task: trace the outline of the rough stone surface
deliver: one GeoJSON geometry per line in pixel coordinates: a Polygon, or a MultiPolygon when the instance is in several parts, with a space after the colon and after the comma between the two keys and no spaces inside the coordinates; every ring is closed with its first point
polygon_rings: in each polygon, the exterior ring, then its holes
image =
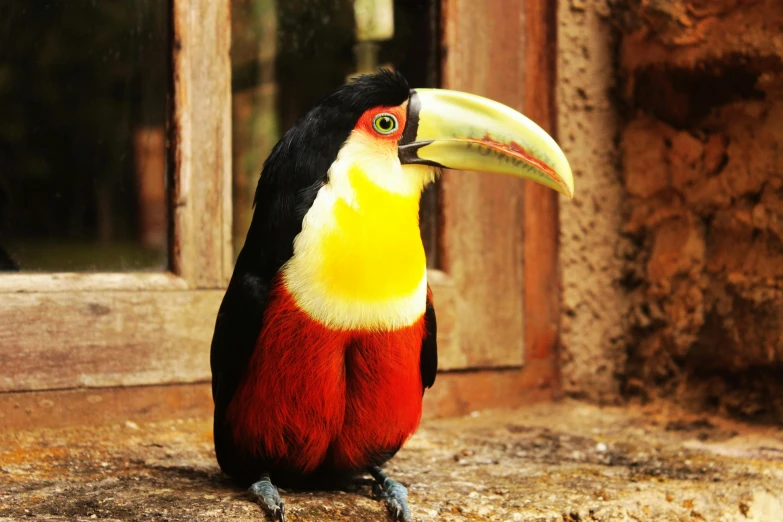
{"type": "MultiPolygon", "coordinates": [[[[479,520],[540,522],[639,521],[779,522],[783,507],[783,430],[754,427],[715,418],[689,415],[660,406],[628,409],[604,408],[572,402],[544,404],[515,411],[475,413],[465,418],[428,421],[387,469],[391,475],[407,485],[417,521],[479,520]]],[[[210,418],[193,418],[147,423],[126,422],[114,425],[0,433],[0,520],[15,520],[236,521],[265,520],[259,508],[220,474],[213,457],[210,418]]],[[[326,492],[283,491],[289,521],[389,521],[381,504],[370,497],[370,484],[361,481],[349,490],[326,492]]]]}
{"type": "Polygon", "coordinates": [[[782,3],[771,0],[697,2],[693,0],[633,1],[624,13],[621,61],[625,102],[634,112],[622,132],[623,180],[628,197],[624,232],[633,238],[635,247],[626,267],[624,282],[631,305],[626,323],[633,334],[629,342],[624,391],[646,397],[663,394],[700,408],[706,405],[725,413],[783,422],[783,155],[783,7],[782,3]]]}
{"type": "Polygon", "coordinates": [[[623,375],[629,334],[624,320],[628,306],[621,280],[628,243],[622,236],[624,192],[619,173],[619,152],[616,145],[620,121],[613,95],[616,78],[614,61],[616,49],[609,1],[560,0],[558,12],[558,89],[557,98],[558,118],[557,137],[574,171],[576,190],[575,199],[560,204],[560,262],[562,273],[561,367],[563,392],[604,402],[617,401],[620,390],[618,375],[623,375]]]}
{"type": "Polygon", "coordinates": [[[559,0],[558,137],[574,169],[577,187],[575,200],[561,204],[561,265],[563,274],[562,385],[565,394],[605,402],[619,401],[622,397],[668,397],[694,408],[783,423],[783,155],[783,3],[777,0],[559,0]]]}
{"type": "MultiPolygon", "coordinates": [[[[714,62],[734,63],[738,58],[746,64],[757,64],[766,68],[781,65],[780,57],[783,50],[783,28],[780,17],[780,0],[615,0],[615,17],[626,37],[622,40],[620,58],[622,66],[627,70],[641,70],[647,67],[667,65],[673,69],[697,69],[714,62]]],[[[631,83],[625,87],[635,87],[637,83],[631,83]]]]}

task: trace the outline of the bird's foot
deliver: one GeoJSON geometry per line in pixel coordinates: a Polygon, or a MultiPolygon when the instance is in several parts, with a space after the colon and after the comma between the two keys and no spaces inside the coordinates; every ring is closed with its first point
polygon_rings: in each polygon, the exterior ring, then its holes
{"type": "Polygon", "coordinates": [[[369,470],[376,482],[373,486],[373,491],[376,497],[385,501],[387,507],[395,521],[406,522],[413,522],[413,517],[407,501],[408,492],[406,487],[390,478],[378,467],[374,467],[369,470]]]}
{"type": "Polygon", "coordinates": [[[279,495],[278,488],[272,484],[268,474],[264,474],[259,481],[255,482],[249,489],[249,492],[255,501],[277,522],[285,522],[285,506],[283,501],[279,495]]]}

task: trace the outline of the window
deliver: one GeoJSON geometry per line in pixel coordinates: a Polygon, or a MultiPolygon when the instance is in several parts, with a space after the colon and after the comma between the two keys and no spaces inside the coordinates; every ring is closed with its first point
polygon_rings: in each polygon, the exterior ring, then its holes
{"type": "MultiPolygon", "coordinates": [[[[110,85],[103,90],[125,111],[126,119],[102,133],[99,121],[84,134],[97,140],[83,156],[59,147],[81,162],[104,153],[110,157],[114,185],[104,188],[94,176],[106,174],[96,167],[76,191],[91,210],[82,218],[79,235],[62,222],[69,210],[47,207],[48,189],[20,210],[25,220],[36,205],[50,212],[64,242],[92,242],[86,263],[55,249],[33,251],[34,233],[0,232],[18,254],[24,272],[0,272],[0,368],[0,392],[176,383],[206,383],[209,379],[209,346],[216,313],[250,218],[252,196],[264,157],[282,133],[304,109],[355,71],[386,65],[401,69],[414,86],[439,86],[482,94],[523,110],[547,127],[553,80],[550,26],[555,22],[551,6],[540,0],[510,0],[480,4],[466,0],[389,1],[394,26],[391,35],[376,27],[357,40],[357,10],[364,4],[379,6],[385,3],[342,0],[233,0],[173,0],[168,4],[151,0],[125,0],[113,8],[90,2],[52,3],[59,18],[86,8],[92,16],[130,23],[120,54],[88,28],[75,49],[96,49],[97,57],[112,56],[114,67],[94,71],[96,61],[84,66],[110,85]],[[121,143],[111,155],[101,145],[113,140],[121,143]],[[120,75],[114,84],[105,76],[120,75]]],[[[549,387],[553,380],[552,352],[557,341],[557,201],[554,192],[506,177],[449,171],[422,201],[422,222],[438,319],[441,370],[471,370],[443,376],[430,395],[436,402],[451,394],[463,409],[482,400],[504,405],[530,388],[549,387]],[[467,377],[486,384],[491,393],[479,396],[460,384],[467,377]]],[[[0,104],[7,94],[8,51],[0,51],[0,104]]],[[[29,47],[13,47],[13,53],[41,53],[32,30],[29,47]]],[[[9,3],[15,16],[33,16],[22,0],[9,3]]],[[[42,11],[30,23],[61,25],[42,11]]],[[[0,28],[0,43],[14,35],[7,25],[0,28]]],[[[76,174],[44,155],[64,176],[76,174]]],[[[27,62],[24,74],[45,74],[27,62]]],[[[62,117],[68,125],[77,126],[82,119],[62,117]]],[[[63,49],[69,69],[75,59],[63,49]]],[[[53,116],[39,120],[54,128],[53,116]]],[[[60,111],[66,98],[57,91],[60,111]]],[[[85,95],[82,103],[98,103],[85,95]]]]}
{"type": "Polygon", "coordinates": [[[159,270],[166,268],[165,138],[168,31],[169,14],[164,1],[144,0],[133,2],[29,2],[13,0],[0,6],[0,94],[0,246],[4,251],[0,271],[33,272],[159,270]]]}
{"type": "MultiPolygon", "coordinates": [[[[27,53],[38,54],[21,68],[26,75],[58,74],[72,83],[48,84],[53,106],[64,115],[42,114],[37,120],[23,114],[19,120],[55,135],[84,126],[85,141],[94,140],[83,154],[68,148],[68,136],[58,136],[66,145],[41,146],[54,175],[86,176],[63,211],[52,209],[52,224],[83,207],[95,208],[93,217],[81,219],[84,235],[55,235],[50,228],[37,258],[23,252],[19,261],[40,273],[4,272],[0,276],[0,348],[0,391],[35,390],[208,380],[208,342],[225,283],[231,270],[230,199],[230,49],[229,2],[211,0],[163,2],[140,0],[117,2],[38,2],[35,7],[21,0],[3,4],[3,20],[17,20],[1,26],[0,39],[16,43],[3,52],[0,70],[6,72],[27,53]],[[112,234],[127,229],[137,251],[146,239],[157,245],[154,257],[135,263],[136,254],[104,244],[58,247],[51,239],[98,241],[106,217],[124,216],[130,223],[109,227],[112,234]],[[106,195],[95,177],[104,174],[129,185],[141,178],[134,189],[106,195]],[[138,207],[151,201],[147,208],[169,209],[161,228],[159,215],[145,215],[138,207]],[[94,165],[89,172],[76,172],[78,164],[59,165],[77,160],[94,165]],[[71,262],[81,252],[87,252],[87,263],[71,262]],[[156,238],[138,233],[150,228],[157,230],[156,238]],[[36,24],[57,30],[35,31],[36,24]],[[107,103],[104,116],[96,104],[107,103]],[[145,190],[146,174],[154,178],[145,190]],[[146,272],[120,270],[157,268],[146,272]],[[121,122],[97,121],[117,117],[121,122]],[[105,253],[106,261],[92,261],[105,253]],[[51,257],[49,264],[35,260],[51,257]],[[111,31],[96,28],[107,24],[111,31]]],[[[47,210],[47,192],[27,193],[23,196],[37,198],[31,205],[47,210]]],[[[8,236],[27,253],[33,234],[8,236]]],[[[33,170],[21,170],[23,187],[30,187],[33,170]]],[[[45,88],[23,83],[23,89],[45,88]]],[[[24,143],[31,147],[36,142],[28,137],[24,143]]]]}

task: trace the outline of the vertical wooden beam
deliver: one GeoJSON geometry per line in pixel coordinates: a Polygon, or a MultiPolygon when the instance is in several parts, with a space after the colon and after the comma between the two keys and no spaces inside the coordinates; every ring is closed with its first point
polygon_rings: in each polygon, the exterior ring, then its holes
{"type": "Polygon", "coordinates": [[[231,139],[230,0],[173,0],[173,115],[171,123],[172,169],[172,202],[174,237],[171,248],[172,269],[194,288],[217,288],[225,285],[230,275],[232,262],[231,233],[231,139]]]}
{"type": "MultiPolygon", "coordinates": [[[[467,367],[519,366],[523,360],[524,345],[523,270],[523,205],[525,186],[521,180],[506,176],[450,171],[444,174],[440,191],[442,220],[440,265],[451,278],[456,288],[456,301],[462,356],[467,367]]],[[[483,2],[468,0],[448,0],[443,3],[444,55],[442,82],[444,88],[464,91],[492,98],[519,110],[523,108],[526,84],[524,57],[524,22],[525,0],[498,0],[483,2]]]]}
{"type": "MultiPolygon", "coordinates": [[[[525,190],[524,206],[525,306],[525,361],[549,360],[556,364],[554,357],[559,335],[560,280],[558,269],[558,236],[559,232],[558,209],[558,194],[548,188],[529,182],[525,190]]],[[[524,61],[526,69],[523,106],[525,114],[550,133],[555,129],[556,2],[548,0],[525,0],[525,28],[526,40],[524,61]]]]}

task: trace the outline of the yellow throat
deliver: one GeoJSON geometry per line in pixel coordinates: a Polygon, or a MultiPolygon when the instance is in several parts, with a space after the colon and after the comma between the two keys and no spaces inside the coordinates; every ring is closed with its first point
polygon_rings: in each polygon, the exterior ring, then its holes
{"type": "Polygon", "coordinates": [[[420,197],[423,186],[432,176],[424,166],[400,166],[395,154],[390,161],[356,162],[356,154],[341,154],[330,170],[329,182],[321,188],[303,223],[303,229],[294,241],[294,255],[282,269],[284,282],[299,306],[315,320],[337,329],[391,330],[407,326],[417,321],[426,309],[426,260],[420,234],[418,218],[420,197]]]}
{"type": "Polygon", "coordinates": [[[338,197],[333,208],[335,228],[325,233],[321,245],[322,262],[319,277],[329,294],[346,299],[354,299],[364,302],[374,302],[408,296],[414,293],[420,284],[426,268],[426,261],[419,229],[419,195],[402,195],[389,192],[373,184],[358,167],[354,166],[348,171],[349,181],[354,190],[355,198],[352,203],[338,197]]]}

